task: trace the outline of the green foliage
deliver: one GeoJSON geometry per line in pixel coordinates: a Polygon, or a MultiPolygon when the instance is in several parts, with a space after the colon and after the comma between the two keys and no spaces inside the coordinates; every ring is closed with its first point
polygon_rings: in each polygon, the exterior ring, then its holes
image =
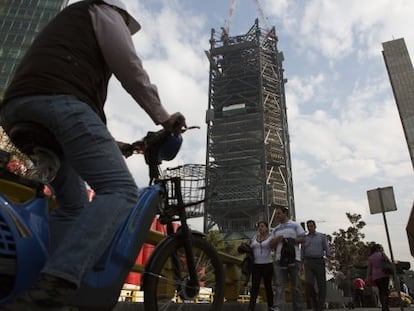
{"type": "Polygon", "coordinates": [[[226,253],[227,254],[238,257],[242,256],[237,252],[237,250],[238,246],[244,241],[236,240],[224,241],[223,236],[218,230],[212,230],[207,233],[207,238],[206,236],[207,241],[211,243],[215,248],[217,251],[226,253]]]}
{"type": "Polygon", "coordinates": [[[362,231],[366,224],[362,219],[361,214],[356,214],[346,213],[346,215],[351,224],[347,229],[340,229],[327,236],[332,252],[332,264],[328,269],[335,274],[341,271],[345,276],[350,275],[357,270],[366,267],[370,248],[375,242],[364,242],[365,235],[362,231]]]}

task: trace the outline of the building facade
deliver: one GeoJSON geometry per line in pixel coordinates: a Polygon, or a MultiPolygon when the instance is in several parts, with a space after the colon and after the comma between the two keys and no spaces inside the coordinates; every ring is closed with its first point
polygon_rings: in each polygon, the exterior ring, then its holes
{"type": "Polygon", "coordinates": [[[279,205],[289,208],[292,216],[295,217],[288,129],[284,86],[287,81],[283,76],[283,54],[277,48],[277,38],[274,27],[270,30],[260,29],[258,19],[245,35],[229,37],[224,30],[220,35],[213,29],[211,33],[210,48],[206,53],[210,63],[209,92],[208,110],[206,114],[207,132],[206,185],[206,198],[204,218],[205,232],[216,225],[224,233],[240,233],[238,238],[242,238],[245,231],[255,230],[255,225],[258,220],[271,220],[275,206],[279,205]]]}
{"type": "Polygon", "coordinates": [[[41,29],[62,9],[67,5],[68,0],[1,0],[0,3],[0,101],[6,88],[9,83],[16,68],[25,52],[41,29]]]}
{"type": "Polygon", "coordinates": [[[382,43],[383,49],[383,55],[390,81],[398,109],[404,132],[407,143],[412,164],[414,169],[414,70],[404,39],[402,38],[382,43]]]}

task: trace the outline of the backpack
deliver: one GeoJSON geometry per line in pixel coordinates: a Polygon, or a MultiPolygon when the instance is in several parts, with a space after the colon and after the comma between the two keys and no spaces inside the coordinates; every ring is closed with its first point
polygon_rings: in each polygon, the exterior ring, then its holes
{"type": "Polygon", "coordinates": [[[248,282],[249,282],[252,271],[252,268],[254,260],[253,256],[253,252],[250,246],[250,244],[244,242],[242,243],[241,243],[237,250],[240,254],[244,254],[245,256],[241,264],[240,263],[241,273],[244,275],[245,279],[245,285],[243,286],[247,286],[248,282]]]}
{"type": "Polygon", "coordinates": [[[295,239],[291,238],[285,238],[283,241],[282,250],[281,248],[280,265],[282,267],[287,267],[292,265],[296,263],[295,239]]]}
{"type": "Polygon", "coordinates": [[[240,266],[242,274],[244,275],[248,278],[250,275],[252,270],[253,260],[252,256],[248,254],[247,253],[243,260],[240,266]]]}
{"type": "Polygon", "coordinates": [[[239,247],[237,249],[238,253],[243,254],[248,254],[252,253],[252,250],[249,244],[244,242],[242,243],[241,243],[239,247]]]}

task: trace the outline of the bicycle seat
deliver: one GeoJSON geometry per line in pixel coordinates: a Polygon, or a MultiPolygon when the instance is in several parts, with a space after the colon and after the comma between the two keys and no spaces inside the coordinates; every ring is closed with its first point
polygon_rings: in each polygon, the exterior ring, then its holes
{"type": "Polygon", "coordinates": [[[35,152],[35,148],[39,147],[43,149],[49,150],[56,154],[60,159],[62,156],[62,151],[58,142],[53,134],[45,127],[37,123],[31,122],[23,122],[21,123],[17,123],[13,126],[9,132],[9,136],[14,145],[22,152],[29,156],[33,155],[35,152]]]}

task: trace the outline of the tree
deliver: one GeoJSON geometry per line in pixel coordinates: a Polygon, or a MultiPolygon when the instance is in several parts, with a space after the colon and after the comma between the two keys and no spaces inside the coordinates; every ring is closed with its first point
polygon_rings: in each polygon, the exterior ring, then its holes
{"type": "Polygon", "coordinates": [[[240,244],[240,241],[227,241],[223,239],[223,235],[217,230],[212,230],[207,233],[207,241],[211,243],[214,246],[217,251],[226,253],[227,254],[238,257],[242,256],[237,252],[237,248],[240,244]]]}
{"type": "Polygon", "coordinates": [[[365,235],[362,231],[366,224],[362,219],[361,214],[352,214],[347,211],[346,215],[351,224],[346,230],[340,229],[332,233],[332,236],[328,235],[327,237],[332,251],[332,264],[328,269],[335,274],[341,272],[345,276],[351,277],[351,274],[357,269],[365,268],[367,265],[367,260],[370,248],[375,242],[364,242],[365,235]]]}
{"type": "Polygon", "coordinates": [[[360,277],[364,278],[366,275],[367,260],[370,248],[374,242],[364,243],[365,234],[362,231],[366,224],[362,219],[361,214],[352,214],[347,211],[346,215],[351,224],[346,230],[340,229],[332,233],[332,236],[326,235],[331,249],[331,264],[328,268],[329,271],[335,275],[336,282],[339,288],[343,290],[344,296],[348,297],[351,296],[351,282],[354,277],[360,277]]]}

